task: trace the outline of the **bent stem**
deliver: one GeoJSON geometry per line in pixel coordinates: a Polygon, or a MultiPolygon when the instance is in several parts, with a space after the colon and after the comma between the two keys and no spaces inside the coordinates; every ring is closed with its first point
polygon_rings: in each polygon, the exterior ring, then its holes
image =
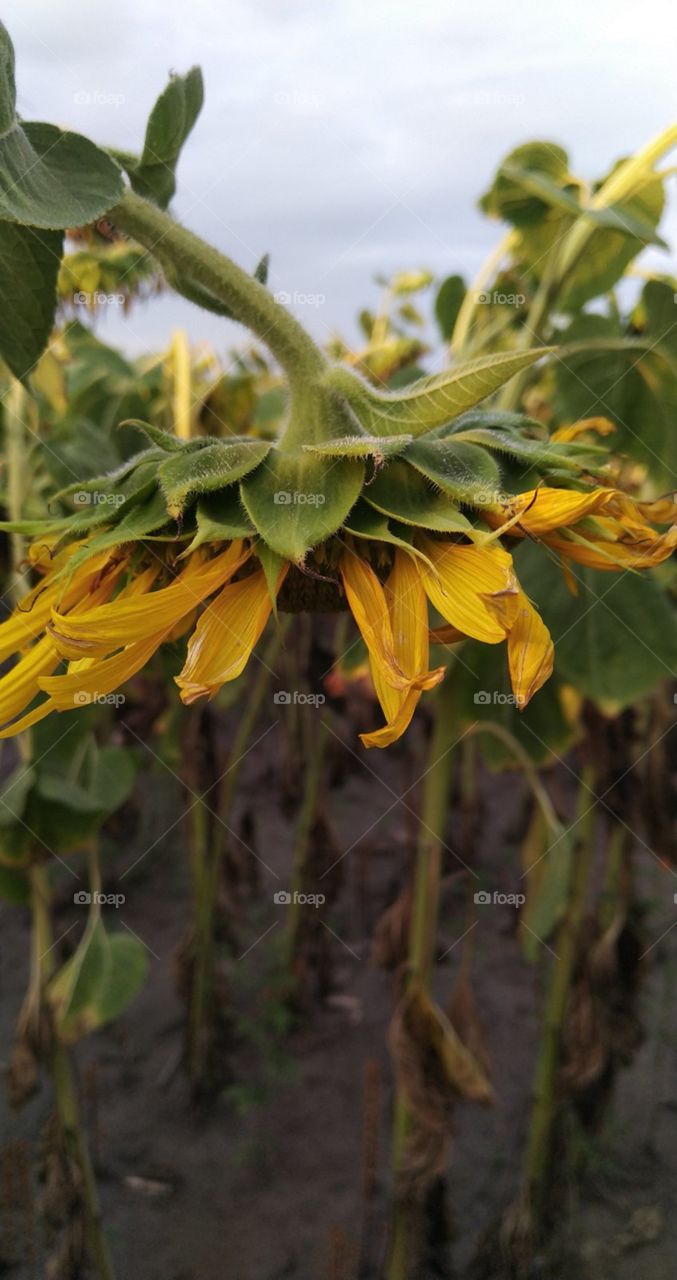
{"type": "MultiPolygon", "coordinates": [[[[115,1280],[115,1274],[103,1227],[96,1181],[84,1132],[70,1054],[53,1029],[50,1066],[59,1131],[68,1162],[78,1170],[81,1184],[79,1190],[82,1200],[85,1218],[88,1248],[99,1280],[115,1280]]],[[[40,999],[40,1017],[44,1016],[47,1007],[45,999],[46,986],[53,972],[53,948],[50,905],[51,901],[48,868],[44,863],[34,863],[29,871],[33,938],[32,946],[34,970],[33,977],[39,987],[40,999]]]]}
{"type": "Polygon", "coordinates": [[[192,860],[195,888],[193,939],[193,963],[188,1025],[188,1055],[189,1073],[194,1083],[198,1083],[203,1074],[205,1063],[204,1045],[212,1017],[213,989],[213,964],[217,898],[227,831],[226,823],[231,810],[237,782],[253,731],[274,672],[272,668],[279,654],[290,620],[286,618],[281,621],[264,654],[261,666],[229,753],[229,765],[221,780],[217,806],[220,821],[215,823],[211,846],[209,840],[208,810],[200,798],[194,806],[192,813],[192,860]]]}
{"type": "Polygon", "coordinates": [[[320,376],[326,367],[326,358],[300,324],[259,281],[249,275],[230,259],[174,220],[170,215],[128,189],[121,201],[110,210],[109,217],[117,227],[128,234],[150,252],[164,269],[170,282],[176,281],[180,292],[181,281],[189,282],[206,291],[207,296],[219,303],[269,347],[287,373],[292,386],[314,376],[320,376]]]}
{"type": "Polygon", "coordinates": [[[560,1060],[562,1032],[575,966],[580,931],[584,918],[595,831],[595,802],[591,800],[594,771],[589,765],[583,772],[579,794],[579,834],[574,848],[567,906],[556,940],[556,956],[551,971],[543,1018],[542,1034],[534,1081],[534,1100],[524,1166],[524,1189],[528,1199],[533,1233],[535,1238],[542,1232],[552,1171],[553,1141],[558,1111],[557,1076],[560,1060]]]}
{"type": "MultiPolygon", "coordinates": [[[[448,674],[436,695],[435,720],[427,771],[425,775],[420,829],[415,870],[408,956],[407,983],[415,979],[427,989],[431,980],[437,932],[442,856],[454,757],[453,750],[457,725],[454,720],[454,703],[451,678],[448,674]]],[[[402,1091],[397,1092],[394,1109],[392,1170],[393,1182],[393,1211],[391,1240],[386,1280],[408,1280],[412,1268],[411,1248],[413,1205],[402,1193],[400,1183],[405,1162],[407,1141],[411,1126],[411,1116],[402,1091]]]]}

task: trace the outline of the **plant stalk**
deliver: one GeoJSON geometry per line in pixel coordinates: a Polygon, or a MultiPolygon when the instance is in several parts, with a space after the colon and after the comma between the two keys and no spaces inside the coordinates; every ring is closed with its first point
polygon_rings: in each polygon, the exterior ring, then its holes
{"type": "MultiPolygon", "coordinates": [[[[434,727],[429,756],[429,766],[425,775],[419,837],[414,882],[408,958],[408,982],[414,979],[427,989],[430,985],[436,944],[442,857],[454,758],[453,747],[458,728],[454,718],[453,673],[447,677],[437,692],[434,727]]],[[[388,1280],[408,1280],[413,1275],[411,1249],[413,1207],[398,1191],[411,1124],[411,1117],[404,1097],[399,1090],[396,1096],[393,1123],[393,1208],[392,1231],[386,1275],[388,1280]]]]}

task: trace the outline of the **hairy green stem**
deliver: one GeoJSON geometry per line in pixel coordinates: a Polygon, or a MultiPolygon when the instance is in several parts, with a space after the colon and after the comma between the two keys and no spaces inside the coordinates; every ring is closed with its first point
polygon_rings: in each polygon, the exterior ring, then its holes
{"type": "Polygon", "coordinates": [[[109,217],[117,227],[131,236],[154,256],[166,272],[170,281],[183,279],[197,285],[232,312],[233,317],[246,326],[269,348],[288,374],[292,388],[306,379],[321,376],[326,366],[325,357],[300,324],[273,296],[264,286],[212,246],[178,223],[170,215],[128,189],[119,203],[110,210],[109,217]]]}
{"type": "MultiPolygon", "coordinates": [[[[430,747],[429,766],[425,774],[420,829],[414,883],[408,958],[408,981],[415,979],[427,988],[430,984],[436,944],[442,857],[454,758],[453,747],[458,728],[454,718],[453,676],[448,676],[437,692],[434,729],[430,747]]],[[[386,1280],[407,1280],[413,1276],[411,1250],[412,1206],[397,1190],[404,1162],[411,1119],[404,1095],[397,1091],[393,1123],[393,1219],[386,1280]]]]}

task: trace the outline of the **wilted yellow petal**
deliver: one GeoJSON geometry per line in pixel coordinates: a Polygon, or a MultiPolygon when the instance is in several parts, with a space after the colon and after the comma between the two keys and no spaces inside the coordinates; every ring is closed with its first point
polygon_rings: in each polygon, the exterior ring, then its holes
{"type": "Polygon", "coordinates": [[[446,621],[466,635],[488,643],[497,643],[505,638],[506,630],[486,604],[486,598],[497,593],[516,591],[512,560],[509,554],[495,544],[487,547],[477,547],[427,539],[422,542],[424,551],[434,566],[432,572],[425,564],[421,564],[420,571],[425,591],[434,606],[446,621]]]}
{"type": "Polygon", "coordinates": [[[54,670],[61,660],[50,638],[44,636],[26,653],[20,659],[9,672],[0,679],[0,723],[5,723],[21,712],[32,700],[39,691],[38,678],[54,670]]]}
{"type": "Polygon", "coordinates": [[[595,417],[582,420],[574,424],[556,429],[549,438],[555,442],[568,442],[577,440],[580,435],[590,431],[603,437],[615,432],[616,428],[609,420],[603,417],[595,417]]]}
{"type": "MultiPolygon", "coordinates": [[[[265,574],[257,570],[242,581],[229,584],[208,606],[200,618],[189,642],[186,662],[176,682],[180,689],[182,702],[190,704],[202,696],[214,696],[224,683],[240,675],[264,629],[272,609],[272,601],[265,574]]],[[[278,591],[288,569],[286,565],[276,585],[278,591]]]]}
{"type": "Polygon", "coordinates": [[[489,517],[491,524],[508,514],[512,516],[520,512],[519,528],[535,537],[559,528],[571,525],[591,514],[603,511],[613,505],[617,495],[614,489],[600,487],[584,492],[542,486],[510,498],[502,507],[500,518],[494,510],[489,517]]]}
{"type": "Polygon", "coordinates": [[[349,606],[369,652],[372,663],[372,670],[378,670],[384,682],[394,689],[406,690],[410,684],[395,654],[395,646],[387,600],[382,584],[373,570],[361,557],[351,552],[344,552],[340,562],[340,571],[349,606]]]}
{"type": "Polygon", "coordinates": [[[552,673],[554,660],[554,646],[549,632],[538,612],[529,601],[524,592],[520,592],[519,598],[512,626],[508,638],[508,663],[512,687],[519,708],[523,709],[552,673]]]}
{"type": "Polygon", "coordinates": [[[422,691],[433,687],[444,678],[445,667],[429,671],[428,611],[427,600],[417,565],[407,553],[397,550],[395,556],[393,566],[384,588],[396,663],[410,682],[409,688],[397,689],[389,683],[380,663],[371,658],[370,665],[376,693],[388,723],[381,729],[373,733],[360,735],[365,746],[386,747],[399,738],[409,724],[422,691]]]}
{"type": "Polygon", "coordinates": [[[64,590],[64,581],[60,574],[60,570],[28,592],[10,617],[0,624],[0,661],[41,636],[50,618],[53,607],[60,601],[65,612],[86,595],[106,565],[110,562],[112,568],[116,568],[107,552],[91,560],[78,572],[64,590]]]}
{"type": "MultiPolygon", "coordinates": [[[[596,541],[592,533],[584,538],[580,535],[569,537],[548,537],[548,545],[566,558],[599,570],[614,571],[621,569],[640,569],[654,567],[670,557],[677,546],[677,525],[661,535],[646,526],[641,529],[626,530],[624,540],[607,540],[601,537],[596,541]],[[631,531],[635,535],[631,539],[628,535],[631,531]]],[[[604,521],[599,521],[601,534],[614,526],[606,526],[604,521]]]]}
{"type": "Polygon", "coordinates": [[[232,542],[223,553],[205,562],[198,552],[170,585],[136,598],[123,598],[75,616],[53,611],[52,634],[61,653],[68,657],[103,654],[132,641],[144,639],[160,631],[166,633],[197,605],[228,581],[251,553],[242,549],[242,542],[232,542]]]}
{"type": "Polygon", "coordinates": [[[63,675],[39,679],[40,688],[49,695],[51,709],[62,711],[70,710],[113,692],[124,682],[135,674],[147,663],[166,637],[166,632],[162,631],[141,641],[130,644],[112,657],[75,665],[75,669],[63,675]]]}

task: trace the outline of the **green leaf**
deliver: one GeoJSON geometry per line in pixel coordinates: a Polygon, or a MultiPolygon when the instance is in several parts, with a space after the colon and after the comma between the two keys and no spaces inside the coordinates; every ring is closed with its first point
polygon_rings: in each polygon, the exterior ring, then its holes
{"type": "Polygon", "coordinates": [[[543,943],[547,942],[566,910],[576,832],[559,825],[556,830],[546,829],[546,844],[543,854],[543,870],[536,892],[528,895],[526,908],[521,919],[528,927],[522,938],[522,948],[527,959],[533,964],[537,960],[543,943]]]}
{"type": "Polygon", "coordinates": [[[539,604],[544,620],[555,640],[557,674],[603,709],[617,712],[652,691],[661,679],[675,677],[677,670],[677,631],[673,606],[649,571],[641,574],[593,571],[578,564],[572,566],[579,588],[579,596],[572,597],[561,574],[553,573],[552,563],[536,548],[524,545],[516,558],[518,575],[525,589],[539,604]]]}
{"type": "Polygon", "coordinates": [[[2,301],[0,312],[0,354],[16,377],[24,380],[37,363],[47,344],[53,327],[57,300],[56,284],[63,247],[63,234],[59,231],[47,231],[0,221],[0,294],[2,301]]]}
{"type": "Polygon", "coordinates": [[[0,785],[0,829],[21,820],[25,810],[27,798],[36,778],[35,770],[22,761],[0,785]]]}
{"type": "Polygon", "coordinates": [[[164,209],[176,193],[175,170],[182,148],[194,125],[202,107],[204,95],[202,75],[200,67],[194,67],[184,75],[172,75],[168,84],[155,103],[148,120],[143,151],[139,161],[133,163],[128,156],[125,162],[133,189],[139,194],[153,201],[164,209]]]}
{"type": "Polygon", "coordinates": [[[97,748],[89,789],[100,811],[107,814],[114,812],[126,803],[133,791],[137,774],[137,766],[134,758],[128,749],[112,745],[97,748]]]}
{"type": "Polygon", "coordinates": [[[123,189],[122,174],[112,159],[87,139],[49,124],[37,123],[15,124],[11,131],[0,139],[0,219],[43,229],[61,229],[86,225],[101,217],[119,200],[123,189]]]}
{"type": "Polygon", "coordinates": [[[283,453],[273,449],[264,465],[241,481],[241,495],[246,509],[257,530],[269,547],[283,557],[298,564],[302,563],[307,551],[336,532],[359,496],[364,478],[364,464],[357,460],[341,459],[332,463],[302,452],[283,453]]]}
{"type": "Polygon", "coordinates": [[[607,225],[595,228],[587,241],[584,252],[579,257],[568,274],[557,306],[566,311],[575,311],[594,298],[611,290],[637,255],[650,243],[664,244],[656,233],[666,199],[661,177],[652,177],[632,198],[608,207],[605,211],[607,225]]]}
{"type": "Polygon", "coordinates": [[[141,540],[167,523],[168,519],[165,499],[161,492],[157,491],[148,498],[134,505],[130,511],[113,527],[95,537],[72,556],[67,566],[68,574],[71,574],[92,556],[116,546],[141,540]]]}
{"type": "Polygon", "coordinates": [[[406,537],[399,536],[390,528],[388,518],[362,500],[359,500],[346,519],[344,525],[345,531],[359,538],[390,544],[429,564],[428,558],[413,545],[406,537]]]}
{"type": "Polygon", "coordinates": [[[0,899],[12,905],[27,905],[30,899],[29,884],[26,874],[22,870],[0,867],[0,899]]]}
{"type": "Polygon", "coordinates": [[[239,488],[234,486],[217,493],[201,497],[198,501],[196,513],[197,531],[185,555],[193,551],[206,542],[221,542],[249,536],[256,533],[255,527],[244,510],[240,498],[239,488]]]}
{"type": "Polygon", "coordinates": [[[534,141],[518,146],[501,162],[492,186],[479,203],[484,211],[517,227],[530,227],[541,221],[548,212],[556,193],[561,194],[571,183],[567,153],[557,143],[534,141]]]}
{"type": "Polygon", "coordinates": [[[70,1044],[118,1017],[139,992],[145,980],[148,965],[146,949],[141,942],[130,934],[107,934],[101,919],[96,915],[91,917],[84,935],[76,951],[53,978],[48,989],[48,998],[53,1010],[55,1027],[58,1037],[63,1043],[70,1044]]]}
{"type": "Polygon", "coordinates": [[[472,360],[438,374],[419,379],[399,393],[379,393],[349,370],[340,366],[333,367],[325,376],[327,384],[346,399],[367,432],[377,436],[390,436],[403,432],[417,437],[448,422],[487,397],[508,381],[515,374],[550,352],[553,348],[537,348],[528,351],[501,353],[472,360]]]}
{"type": "Polygon", "coordinates": [[[457,502],[478,506],[488,505],[495,502],[500,489],[500,472],[497,464],[488,451],[474,444],[458,442],[456,437],[446,440],[418,441],[407,448],[404,459],[457,502]]]}
{"type": "Polygon", "coordinates": [[[387,464],[364,491],[364,499],[378,511],[405,524],[440,532],[466,533],[470,537],[474,531],[470,522],[453,504],[447,496],[432,489],[423,476],[406,463],[398,460],[387,464]]]}
{"type": "Polygon", "coordinates": [[[452,275],[442,282],[435,301],[435,314],[442,338],[446,343],[451,339],[459,312],[466,292],[463,278],[458,275],[452,275]]]}
{"type": "Polygon", "coordinates": [[[272,447],[270,442],[251,440],[232,443],[224,441],[216,441],[199,450],[184,452],[163,462],[158,469],[157,475],[166,498],[168,512],[175,517],[181,514],[189,497],[214,491],[226,487],[257,468],[266,457],[272,447]]]}

